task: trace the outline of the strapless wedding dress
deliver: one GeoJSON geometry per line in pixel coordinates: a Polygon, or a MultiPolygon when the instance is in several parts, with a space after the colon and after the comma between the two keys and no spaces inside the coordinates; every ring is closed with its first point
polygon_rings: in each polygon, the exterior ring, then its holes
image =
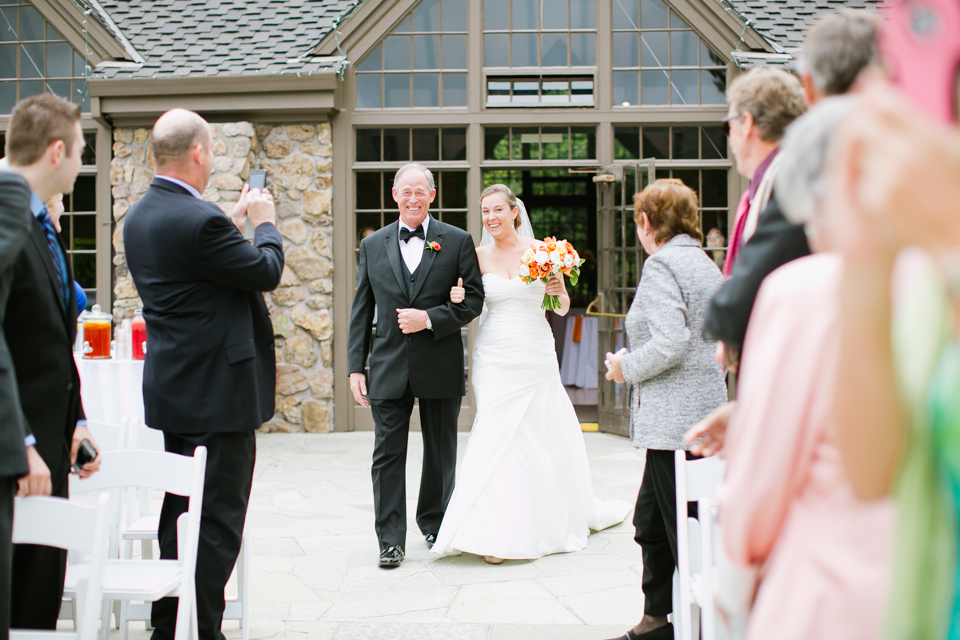
{"type": "Polygon", "coordinates": [[[555,553],[578,551],[586,546],[590,529],[601,530],[623,521],[631,506],[621,501],[601,502],[593,498],[590,472],[584,441],[575,410],[561,383],[553,335],[541,307],[545,286],[541,283],[525,284],[518,276],[511,280],[489,273],[482,276],[488,313],[476,337],[473,356],[473,383],[478,410],[452,496],[432,552],[443,555],[464,552],[510,559],[532,559],[555,553]]]}

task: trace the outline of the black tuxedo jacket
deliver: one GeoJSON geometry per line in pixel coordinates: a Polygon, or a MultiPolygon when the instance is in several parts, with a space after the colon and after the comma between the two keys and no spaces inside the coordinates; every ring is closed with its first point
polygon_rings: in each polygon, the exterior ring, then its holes
{"type": "Polygon", "coordinates": [[[54,488],[64,481],[70,466],[70,446],[77,421],[84,418],[80,394],[80,382],[73,355],[73,347],[76,336],[78,311],[72,272],[67,260],[68,301],[63,299],[56,269],[41,223],[30,214],[30,229],[27,241],[14,262],[12,282],[3,325],[15,370],[20,400],[25,421],[25,431],[32,432],[37,441],[36,448],[51,472],[54,488]]]}
{"type": "MultiPolygon", "coordinates": [[[[5,313],[13,279],[13,266],[29,236],[32,218],[29,208],[31,192],[26,182],[14,174],[0,173],[0,327],[4,325],[5,313]]],[[[20,477],[28,472],[24,443],[25,431],[15,372],[10,351],[3,331],[0,331],[0,476],[20,477]]]]}
{"type": "Polygon", "coordinates": [[[431,216],[427,230],[426,245],[435,242],[441,246],[439,252],[425,248],[421,262],[414,275],[416,280],[411,297],[398,241],[399,223],[392,223],[364,239],[360,244],[357,288],[352,308],[348,344],[349,373],[364,372],[366,357],[370,354],[370,374],[367,383],[368,397],[375,400],[398,399],[405,393],[408,382],[414,396],[426,399],[451,398],[465,395],[463,345],[459,329],[481,314],[483,299],[482,280],[472,236],[459,228],[440,222],[431,216]],[[427,310],[433,329],[404,335],[399,328],[397,309],[412,308],[427,310]],[[457,284],[458,278],[463,278],[465,301],[456,305],[450,301],[450,289],[457,284]],[[371,329],[375,308],[378,319],[376,336],[371,340],[371,329]]]}
{"type": "Polygon", "coordinates": [[[810,250],[803,226],[793,224],[784,218],[774,193],[766,208],[759,217],[755,232],[742,248],[729,277],[710,301],[704,323],[703,338],[710,340],[719,340],[737,349],[742,349],[752,309],[759,289],[764,279],[774,270],[791,261],[810,254],[810,250]]]}
{"type": "Polygon", "coordinates": [[[148,339],[143,384],[145,419],[149,427],[180,434],[196,434],[255,430],[272,417],[275,409],[275,364],[273,328],[261,293],[278,287],[284,264],[282,238],[273,223],[258,225],[252,246],[217,205],[193,197],[185,188],[156,177],[145,195],[127,213],[123,231],[127,265],[142,301],[148,339]]]}

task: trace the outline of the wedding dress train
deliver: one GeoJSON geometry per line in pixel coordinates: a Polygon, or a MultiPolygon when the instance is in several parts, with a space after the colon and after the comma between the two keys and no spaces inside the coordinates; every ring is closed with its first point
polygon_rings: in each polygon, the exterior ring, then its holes
{"type": "Polygon", "coordinates": [[[519,277],[508,280],[490,273],[482,275],[488,312],[476,337],[473,358],[473,382],[478,410],[453,493],[432,552],[443,555],[464,552],[510,559],[532,559],[555,553],[578,551],[586,546],[590,529],[601,530],[623,521],[631,506],[622,501],[600,502],[594,498],[584,440],[575,411],[561,383],[553,335],[541,309],[544,287],[542,283],[525,284],[519,277]]]}

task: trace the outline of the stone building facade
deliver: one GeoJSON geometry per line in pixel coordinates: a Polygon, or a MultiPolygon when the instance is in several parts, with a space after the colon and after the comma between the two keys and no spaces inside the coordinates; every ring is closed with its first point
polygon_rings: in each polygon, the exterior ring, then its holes
{"type": "MultiPolygon", "coordinates": [[[[210,124],[214,142],[214,169],[204,199],[218,205],[226,214],[232,211],[252,168],[261,168],[267,171],[267,186],[276,201],[278,228],[283,237],[286,263],[279,288],[264,295],[275,332],[277,365],[276,414],[261,430],[265,431],[326,433],[333,428],[333,222],[331,212],[332,178],[332,144],[330,123],[281,125],[244,122],[210,124]]],[[[123,242],[124,217],[147,190],[155,172],[147,128],[114,128],[110,173],[115,227],[113,235],[115,281],[113,312],[116,323],[131,316],[141,303],[126,264],[123,242]]]]}

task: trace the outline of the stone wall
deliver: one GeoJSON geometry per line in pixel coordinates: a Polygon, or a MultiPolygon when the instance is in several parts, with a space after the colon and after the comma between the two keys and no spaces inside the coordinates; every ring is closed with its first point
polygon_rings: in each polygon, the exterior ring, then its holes
{"type": "MultiPolygon", "coordinates": [[[[214,169],[203,199],[217,204],[226,214],[233,210],[251,168],[264,168],[267,172],[267,185],[277,204],[278,228],[284,238],[286,264],[279,288],[264,296],[275,330],[277,367],[277,410],[273,419],[263,427],[263,431],[326,433],[333,426],[333,328],[332,315],[333,267],[331,197],[332,171],[331,131],[329,123],[274,126],[241,122],[210,125],[214,140],[214,169]]],[[[144,195],[153,177],[153,161],[146,128],[115,128],[111,177],[113,198],[115,266],[114,316],[117,323],[142,305],[126,266],[122,235],[124,218],[130,207],[144,195]]]]}

